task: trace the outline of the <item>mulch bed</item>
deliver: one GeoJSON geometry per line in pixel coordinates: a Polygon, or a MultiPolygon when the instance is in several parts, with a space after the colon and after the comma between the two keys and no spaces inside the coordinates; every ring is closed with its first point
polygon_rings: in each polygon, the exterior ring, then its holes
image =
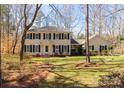
{"type": "Polygon", "coordinates": [[[39,83],[41,83],[41,81],[45,79],[45,77],[46,79],[49,73],[49,71],[51,71],[54,67],[54,65],[50,64],[36,63],[34,64],[29,64],[31,65],[37,69],[37,70],[36,72],[32,72],[28,71],[30,72],[21,71],[23,72],[20,76],[20,73],[14,72],[14,71],[10,73],[8,72],[7,72],[9,76],[8,75],[8,79],[5,80],[8,82],[3,83],[3,87],[6,88],[33,88],[38,87],[39,83]]]}
{"type": "Polygon", "coordinates": [[[95,67],[99,67],[99,64],[94,63],[90,62],[92,63],[82,63],[76,64],[75,68],[76,67],[78,69],[84,68],[95,67]]]}

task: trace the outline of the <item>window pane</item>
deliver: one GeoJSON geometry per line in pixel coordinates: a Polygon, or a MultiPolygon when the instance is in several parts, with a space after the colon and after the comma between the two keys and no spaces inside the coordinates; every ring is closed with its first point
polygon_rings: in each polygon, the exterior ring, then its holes
{"type": "Polygon", "coordinates": [[[46,52],[48,52],[48,46],[46,46],[45,49],[46,52]]]}
{"type": "Polygon", "coordinates": [[[36,34],[36,39],[39,39],[39,34],[36,34]]]}
{"type": "Polygon", "coordinates": [[[32,39],[32,33],[30,33],[30,39],[32,39]]]}
{"type": "Polygon", "coordinates": [[[51,33],[49,33],[49,39],[51,39],[51,33]]]}
{"type": "Polygon", "coordinates": [[[35,33],[33,33],[33,39],[35,39],[35,33]]]}
{"type": "Polygon", "coordinates": [[[30,45],[30,52],[32,52],[32,45],[30,45]]]}

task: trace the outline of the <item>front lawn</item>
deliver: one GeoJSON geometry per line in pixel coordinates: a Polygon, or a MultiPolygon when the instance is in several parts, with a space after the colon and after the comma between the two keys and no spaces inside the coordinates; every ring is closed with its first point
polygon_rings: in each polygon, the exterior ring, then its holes
{"type": "Polygon", "coordinates": [[[122,56],[92,56],[91,59],[92,62],[98,62],[96,63],[100,65],[97,67],[89,67],[80,69],[76,69],[75,66],[76,64],[85,62],[85,57],[79,56],[75,57],[76,56],[72,57],[66,57],[58,58],[60,57],[44,58],[32,58],[33,62],[38,62],[54,64],[55,65],[55,69],[53,70],[51,74],[49,74],[48,78],[45,80],[48,82],[60,82],[61,85],[57,84],[48,86],[47,85],[43,87],[68,87],[68,82],[70,82],[76,84],[75,82],[79,82],[77,84],[79,83],[80,84],[75,86],[75,85],[69,87],[98,87],[98,80],[99,80],[101,75],[109,74],[112,71],[124,71],[124,57],[122,56]],[[57,76],[60,76],[58,80],[58,81],[55,80],[57,76]],[[63,81],[65,84],[66,85],[62,85],[63,81]],[[67,82],[67,86],[66,84],[67,82]],[[64,78],[61,78],[62,77],[64,78]]]}
{"type": "MultiPolygon", "coordinates": [[[[40,81],[38,85],[40,87],[98,87],[98,80],[99,80],[101,75],[105,75],[108,74],[113,71],[120,71],[120,72],[124,71],[124,56],[92,56],[91,59],[92,62],[95,62],[99,65],[95,67],[86,67],[79,69],[76,68],[76,65],[80,63],[84,63],[85,61],[85,56],[75,56],[71,57],[67,56],[68,57],[59,57],[41,58],[40,57],[34,58],[29,58],[25,60],[25,63],[32,64],[39,63],[47,63],[55,65],[53,70],[49,72],[48,76],[43,80],[40,81]],[[28,62],[29,60],[29,63],[28,62]]],[[[3,56],[3,61],[11,63],[9,62],[12,62],[19,63],[18,58],[20,58],[14,55],[15,56],[10,55],[12,56],[3,56]]],[[[32,67],[28,67],[31,68],[29,69],[35,72],[36,68],[37,70],[41,70],[36,66],[34,66],[35,70],[32,70],[32,67]]],[[[26,64],[26,66],[30,66],[28,65],[26,64]]]]}

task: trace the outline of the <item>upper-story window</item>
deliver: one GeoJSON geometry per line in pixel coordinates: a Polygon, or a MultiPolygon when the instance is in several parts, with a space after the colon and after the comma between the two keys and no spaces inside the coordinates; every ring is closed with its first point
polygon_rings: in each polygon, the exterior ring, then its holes
{"type": "Polygon", "coordinates": [[[49,41],[51,38],[51,33],[49,33],[49,41]]]}
{"type": "Polygon", "coordinates": [[[30,34],[26,34],[26,39],[41,39],[41,33],[36,34],[34,33],[28,33],[30,34]]]}
{"type": "Polygon", "coordinates": [[[26,34],[26,39],[30,39],[30,34],[26,34]]]}
{"type": "Polygon", "coordinates": [[[59,33],[59,39],[61,39],[61,33],[59,33]]]}
{"type": "Polygon", "coordinates": [[[49,39],[49,34],[45,34],[45,39],[49,40],[47,39],[49,39]]]}
{"type": "Polygon", "coordinates": [[[59,34],[56,34],[56,39],[59,39],[59,34]]]}
{"type": "Polygon", "coordinates": [[[36,34],[36,39],[39,39],[39,34],[36,34]]]}
{"type": "Polygon", "coordinates": [[[30,39],[32,39],[32,33],[30,33],[30,39]]]}

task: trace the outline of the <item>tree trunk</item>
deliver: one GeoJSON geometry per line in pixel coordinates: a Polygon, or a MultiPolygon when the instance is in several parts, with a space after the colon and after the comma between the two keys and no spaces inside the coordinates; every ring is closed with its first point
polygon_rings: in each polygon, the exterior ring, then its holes
{"type": "Polygon", "coordinates": [[[90,62],[90,58],[89,47],[89,5],[87,3],[86,8],[86,62],[90,63],[88,62],[90,62]]]}
{"type": "MultiPolygon", "coordinates": [[[[1,44],[0,46],[0,87],[2,87],[2,66],[1,53],[1,44]]],[[[1,21],[2,23],[1,19],[2,21],[1,16],[1,4],[0,7],[0,43],[1,41],[1,31],[2,33],[1,26],[2,24],[1,21]]]]}

